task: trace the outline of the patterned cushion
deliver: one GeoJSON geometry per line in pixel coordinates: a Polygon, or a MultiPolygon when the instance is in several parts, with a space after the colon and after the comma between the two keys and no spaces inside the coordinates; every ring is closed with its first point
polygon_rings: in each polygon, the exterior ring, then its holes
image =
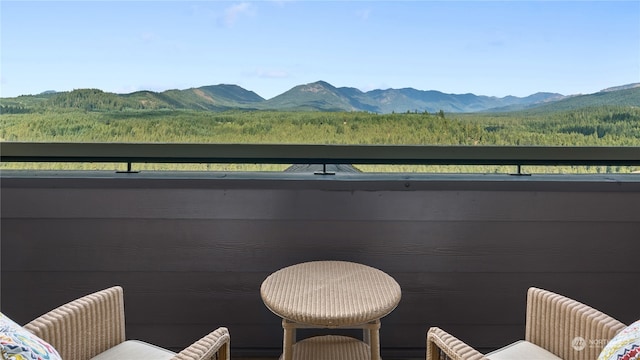
{"type": "Polygon", "coordinates": [[[640,360],[640,319],[624,329],[619,333],[610,341],[607,344],[599,356],[597,360],[640,360]]]}
{"type": "Polygon", "coordinates": [[[62,360],[57,351],[49,344],[23,328],[0,312],[0,355],[2,355],[2,359],[11,360],[62,360]]]}

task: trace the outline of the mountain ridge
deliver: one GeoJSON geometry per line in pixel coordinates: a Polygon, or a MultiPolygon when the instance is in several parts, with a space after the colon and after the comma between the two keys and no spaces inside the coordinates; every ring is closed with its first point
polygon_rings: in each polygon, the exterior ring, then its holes
{"type": "Polygon", "coordinates": [[[215,111],[221,111],[234,109],[247,110],[331,111],[362,111],[378,113],[409,112],[428,112],[433,113],[441,111],[458,113],[513,111],[531,109],[539,107],[552,107],[559,103],[565,105],[555,107],[564,108],[588,106],[590,101],[600,103],[614,99],[617,104],[640,106],[640,83],[630,84],[608,88],[594,94],[580,95],[566,95],[548,92],[538,92],[525,97],[510,96],[500,97],[472,94],[449,94],[435,90],[418,90],[413,88],[389,89],[376,89],[365,92],[353,87],[336,87],[324,80],[298,85],[283,93],[266,100],[254,92],[232,84],[209,85],[181,90],[175,89],[158,92],[144,90],[126,94],[107,93],[97,89],[78,89],[68,92],[55,92],[50,90],[38,95],[25,95],[14,98],[1,98],[4,104],[14,104],[28,98],[57,107],[77,107],[89,110],[158,109],[185,109],[215,111]]]}

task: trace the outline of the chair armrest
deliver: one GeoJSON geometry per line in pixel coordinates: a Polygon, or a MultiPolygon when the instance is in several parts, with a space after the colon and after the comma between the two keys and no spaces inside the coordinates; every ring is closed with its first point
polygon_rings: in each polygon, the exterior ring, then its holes
{"type": "Polygon", "coordinates": [[[125,340],[125,327],[123,293],[123,288],[116,286],[77,299],[59,307],[35,319],[23,327],[29,331],[48,342],[58,351],[64,360],[87,360],[125,340]]]}
{"type": "Polygon", "coordinates": [[[439,328],[435,327],[431,327],[427,333],[427,347],[426,360],[488,360],[484,355],[470,346],[439,328]]]}
{"type": "Polygon", "coordinates": [[[582,359],[595,359],[609,340],[625,327],[623,323],[589,306],[572,299],[541,289],[532,287],[528,290],[527,297],[526,330],[525,339],[553,353],[564,360],[582,359]]]}
{"type": "Polygon", "coordinates": [[[230,336],[227,328],[220,327],[197,341],[174,356],[171,360],[230,360],[230,336]]]}

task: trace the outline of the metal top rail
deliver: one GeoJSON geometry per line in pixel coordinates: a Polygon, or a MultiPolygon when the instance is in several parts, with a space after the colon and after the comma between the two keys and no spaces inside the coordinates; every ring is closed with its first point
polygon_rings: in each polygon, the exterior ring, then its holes
{"type": "Polygon", "coordinates": [[[389,145],[343,145],[259,144],[202,144],[180,143],[53,143],[31,142],[0,142],[0,162],[95,162],[150,163],[239,163],[284,164],[396,164],[419,165],[610,165],[623,166],[640,165],[640,147],[572,147],[550,146],[471,146],[389,145]]]}

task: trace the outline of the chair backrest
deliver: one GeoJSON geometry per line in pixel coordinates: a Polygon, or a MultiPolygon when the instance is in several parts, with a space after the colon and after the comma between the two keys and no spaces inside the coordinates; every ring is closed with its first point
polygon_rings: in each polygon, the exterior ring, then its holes
{"type": "Polygon", "coordinates": [[[533,287],[528,290],[527,297],[527,307],[525,339],[553,353],[564,360],[595,360],[606,344],[616,334],[625,327],[623,323],[589,306],[561,295],[545,290],[533,287]]]}
{"type": "Polygon", "coordinates": [[[60,354],[64,360],[86,360],[124,341],[125,335],[124,301],[122,287],[116,286],[83,297],[61,306],[35,319],[23,327],[50,343],[60,354]]]}

